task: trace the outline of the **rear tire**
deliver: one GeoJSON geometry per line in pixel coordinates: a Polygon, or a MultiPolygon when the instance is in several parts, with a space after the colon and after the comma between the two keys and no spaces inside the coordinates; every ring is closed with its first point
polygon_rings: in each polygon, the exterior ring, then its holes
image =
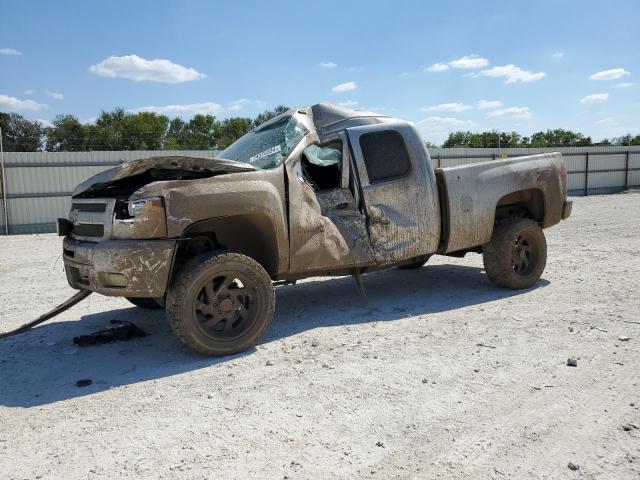
{"type": "Polygon", "coordinates": [[[547,255],[547,248],[545,236],[538,223],[530,219],[508,219],[496,223],[491,240],[488,244],[484,246],[483,257],[484,268],[490,280],[498,286],[514,289],[522,289],[530,287],[537,282],[545,268],[547,255]]]}
{"type": "Polygon", "coordinates": [[[207,253],[191,259],[179,272],[167,295],[166,308],[170,324],[174,332],[183,343],[202,354],[212,356],[222,356],[241,352],[255,345],[265,332],[271,323],[275,313],[275,290],[269,276],[262,266],[247,256],[235,253],[207,253]]]}
{"type": "Polygon", "coordinates": [[[407,270],[411,270],[418,269],[425,265],[428,261],[430,257],[426,258],[426,259],[403,265],[401,265],[397,267],[398,269],[407,270]]]}
{"type": "Polygon", "coordinates": [[[131,297],[126,297],[127,300],[134,305],[144,309],[161,309],[164,307],[153,298],[131,297]]]}

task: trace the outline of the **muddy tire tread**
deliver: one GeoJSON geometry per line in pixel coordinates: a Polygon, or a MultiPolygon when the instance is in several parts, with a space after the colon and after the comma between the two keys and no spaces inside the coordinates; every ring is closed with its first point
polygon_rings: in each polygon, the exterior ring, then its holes
{"type": "Polygon", "coordinates": [[[183,344],[204,355],[213,356],[223,356],[238,353],[254,346],[264,334],[271,324],[275,313],[275,291],[268,274],[260,264],[251,258],[237,253],[208,253],[196,256],[183,265],[175,277],[175,281],[169,290],[166,301],[166,310],[170,325],[173,331],[183,344]],[[184,322],[182,311],[184,307],[182,300],[186,297],[189,287],[202,270],[213,264],[224,261],[234,261],[243,264],[263,277],[264,283],[270,290],[269,294],[270,298],[266,319],[259,331],[254,334],[250,341],[242,343],[242,348],[231,346],[225,349],[217,349],[213,351],[204,347],[198,343],[192,341],[189,328],[184,322]]]}
{"type": "Polygon", "coordinates": [[[531,219],[511,218],[496,222],[490,243],[484,245],[483,256],[483,262],[485,271],[491,282],[499,286],[512,289],[523,289],[532,286],[540,277],[546,265],[547,249],[546,240],[543,232],[538,223],[531,219]],[[540,243],[540,259],[534,273],[527,277],[518,276],[514,271],[508,258],[510,254],[511,243],[518,232],[524,229],[531,229],[535,231],[540,243]]]}

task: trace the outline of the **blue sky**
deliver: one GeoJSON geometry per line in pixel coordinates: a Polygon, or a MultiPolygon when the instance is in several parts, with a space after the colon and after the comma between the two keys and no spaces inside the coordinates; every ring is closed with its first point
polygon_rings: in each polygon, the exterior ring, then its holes
{"type": "Polygon", "coordinates": [[[298,106],[322,102],[340,103],[414,120],[427,140],[440,144],[450,130],[515,130],[525,134],[548,128],[567,128],[581,131],[598,139],[640,131],[640,4],[639,0],[595,1],[347,1],[300,2],[218,1],[84,1],[46,2],[0,0],[0,111],[16,111],[32,119],[52,120],[57,114],[71,113],[88,122],[102,110],[120,106],[132,111],[147,109],[187,118],[197,112],[212,113],[221,118],[238,115],[250,116],[279,104],[298,106]]]}

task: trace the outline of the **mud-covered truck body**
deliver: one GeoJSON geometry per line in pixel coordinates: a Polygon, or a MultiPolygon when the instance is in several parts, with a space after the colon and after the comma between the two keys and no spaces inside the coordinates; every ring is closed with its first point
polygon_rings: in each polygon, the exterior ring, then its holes
{"type": "Polygon", "coordinates": [[[122,296],[142,307],[165,307],[174,332],[187,344],[204,354],[221,355],[241,351],[256,343],[271,322],[275,307],[274,282],[290,282],[310,276],[356,275],[389,267],[418,268],[433,254],[461,256],[470,251],[483,253],[487,276],[502,287],[525,288],[537,282],[546,262],[546,245],[542,231],[570,215],[571,203],[567,201],[567,169],[559,153],[525,156],[435,170],[423,141],[411,122],[320,103],[312,107],[290,110],[248,133],[214,159],[183,157],[156,157],[125,163],[88,179],[74,190],[69,218],[59,220],[67,278],[72,287],[113,296],[122,296]]]}

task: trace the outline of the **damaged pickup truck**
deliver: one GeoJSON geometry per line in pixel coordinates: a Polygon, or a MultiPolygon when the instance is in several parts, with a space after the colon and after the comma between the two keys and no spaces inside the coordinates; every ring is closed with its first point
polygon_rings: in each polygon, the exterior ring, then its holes
{"type": "Polygon", "coordinates": [[[498,286],[519,289],[533,286],[544,270],[547,252],[543,230],[570,216],[571,202],[567,201],[567,168],[558,152],[447,168],[434,168],[423,140],[411,123],[376,114],[322,104],[288,111],[246,134],[215,158],[157,157],[126,163],[96,175],[75,188],[69,219],[59,219],[67,278],[72,288],[123,297],[143,308],[165,308],[172,328],[184,343],[205,355],[227,355],[245,350],[257,342],[273,320],[275,308],[275,285],[313,276],[354,275],[392,267],[407,269],[420,267],[434,254],[460,257],[469,252],[483,253],[486,276],[498,286]]]}

